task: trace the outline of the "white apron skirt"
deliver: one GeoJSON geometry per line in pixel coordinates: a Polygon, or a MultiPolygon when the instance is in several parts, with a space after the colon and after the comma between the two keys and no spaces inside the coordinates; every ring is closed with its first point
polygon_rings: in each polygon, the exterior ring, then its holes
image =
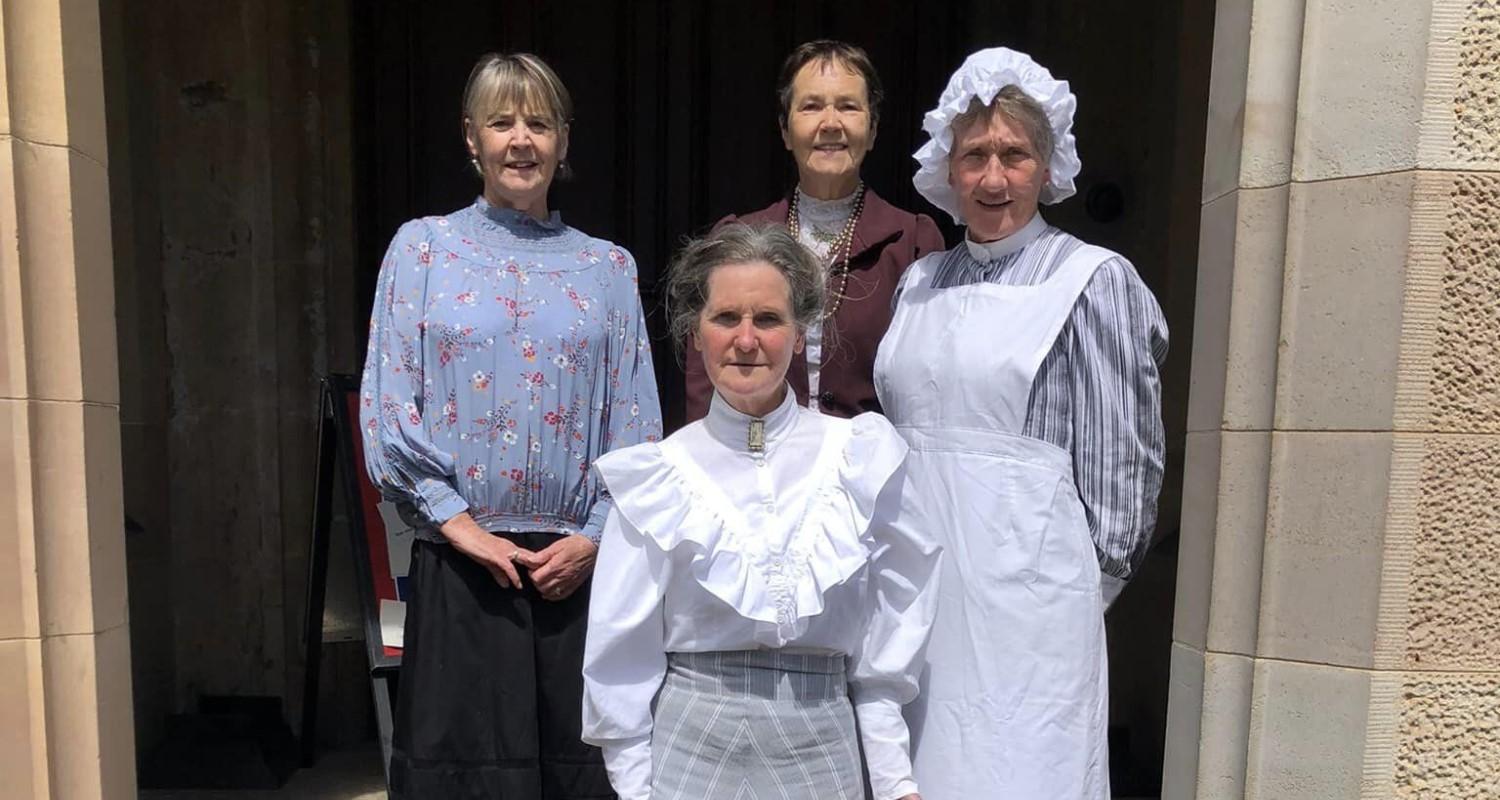
{"type": "Polygon", "coordinates": [[[910,445],[902,512],[936,536],[945,549],[938,612],[919,698],[906,709],[912,729],[915,776],[925,800],[1109,800],[1107,670],[1099,565],[1067,452],[1022,434],[1034,376],[1095,270],[1111,253],[1083,245],[1042,284],[1031,286],[974,285],[931,290],[930,273],[942,253],[914,263],[876,361],[876,386],[884,410],[910,445]]]}

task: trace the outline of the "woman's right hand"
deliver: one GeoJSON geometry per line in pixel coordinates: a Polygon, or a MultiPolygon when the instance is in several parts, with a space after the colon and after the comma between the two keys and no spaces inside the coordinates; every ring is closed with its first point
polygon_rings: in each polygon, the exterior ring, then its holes
{"type": "Polygon", "coordinates": [[[522,588],[516,560],[522,556],[532,556],[531,551],[521,548],[506,538],[489,533],[475,523],[468,513],[464,512],[450,519],[440,527],[440,531],[455,548],[487,569],[499,585],[506,588],[522,588]]]}

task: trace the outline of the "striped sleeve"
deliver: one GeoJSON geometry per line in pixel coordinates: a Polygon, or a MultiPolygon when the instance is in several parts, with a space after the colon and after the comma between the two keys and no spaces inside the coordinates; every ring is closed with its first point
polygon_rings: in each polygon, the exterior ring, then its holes
{"type": "Polygon", "coordinates": [[[1126,259],[1115,258],[1102,264],[1078,301],[1071,317],[1072,438],[1075,478],[1104,573],[1127,580],[1141,564],[1150,545],[1157,514],[1157,500],[1162,482],[1166,439],[1161,417],[1159,368],[1166,355],[1168,336],[1165,320],[1155,299],[1126,259]]]}

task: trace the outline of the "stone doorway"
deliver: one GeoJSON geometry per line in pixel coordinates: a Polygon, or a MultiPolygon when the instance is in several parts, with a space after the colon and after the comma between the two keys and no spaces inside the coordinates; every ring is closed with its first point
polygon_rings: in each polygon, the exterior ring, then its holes
{"type": "MultiPolygon", "coordinates": [[[[1110,617],[1120,787],[1154,793],[1161,774],[1198,230],[1203,132],[1214,9],[1185,0],[1161,3],[1051,2],[865,3],[857,15],[831,0],[799,0],[736,8],[711,3],[252,3],[163,2],[140,7],[108,0],[101,5],[109,134],[126,512],[136,527],[127,537],[136,729],[142,754],[164,738],[168,715],[193,711],[204,694],[278,697],[290,722],[300,709],[301,625],[316,376],[327,371],[357,372],[379,254],[401,220],[466,204],[476,189],[464,159],[456,109],[463,81],[476,54],[490,49],[529,49],[552,61],[576,97],[572,158],[579,178],[558,188],[555,204],[572,224],[630,246],[642,267],[642,292],[651,309],[660,270],[678,240],[730,212],[762,207],[791,185],[791,173],[775,131],[772,94],[776,65],[794,43],[827,35],[868,48],[888,86],[879,139],[864,172],[871,185],[896,204],[926,211],[908,183],[921,115],[967,51],[996,43],[1027,50],[1071,83],[1080,100],[1081,195],[1048,213],[1062,227],[1129,256],[1160,298],[1174,333],[1164,392],[1170,452],[1155,553],[1110,617]]],[[[338,641],[325,659],[323,716],[344,724],[318,733],[332,744],[367,736],[370,723],[358,641],[338,641]]],[[[679,375],[664,345],[656,358],[668,419],[680,419],[679,375]]],[[[330,600],[331,623],[351,629],[352,601],[330,600]]]]}

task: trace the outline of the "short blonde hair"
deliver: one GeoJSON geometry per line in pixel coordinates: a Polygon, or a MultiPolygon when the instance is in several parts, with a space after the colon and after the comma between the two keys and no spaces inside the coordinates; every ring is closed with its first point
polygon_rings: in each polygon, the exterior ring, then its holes
{"type": "Polygon", "coordinates": [[[559,128],[569,123],[573,113],[571,96],[559,77],[541,58],[529,53],[487,53],[479,59],[472,69],[463,94],[463,115],[468,124],[484,124],[502,110],[511,109],[542,115],[559,128]]]}

